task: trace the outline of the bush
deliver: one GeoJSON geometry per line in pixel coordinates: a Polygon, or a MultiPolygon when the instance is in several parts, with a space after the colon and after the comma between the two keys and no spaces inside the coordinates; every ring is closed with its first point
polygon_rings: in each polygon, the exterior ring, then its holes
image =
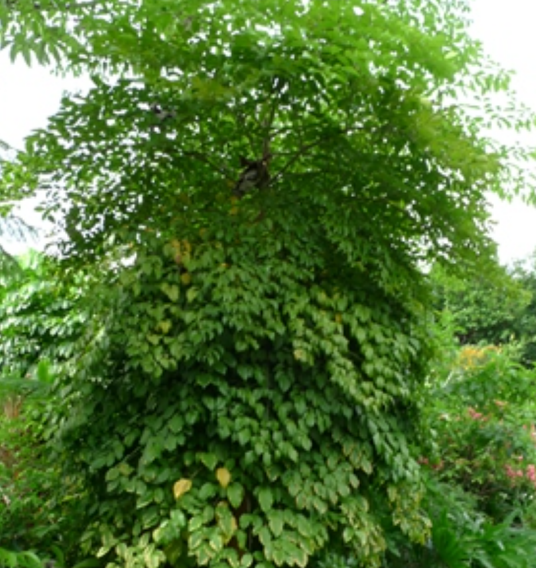
{"type": "MultiPolygon", "coordinates": [[[[53,457],[46,443],[45,415],[54,402],[51,391],[51,378],[47,364],[42,363],[34,377],[29,377],[25,380],[5,379],[0,380],[0,399],[4,411],[0,415],[0,498],[4,504],[0,514],[0,532],[3,545],[13,551],[32,550],[45,558],[58,557],[59,551],[66,554],[71,547],[71,536],[77,524],[77,501],[80,497],[78,489],[71,481],[62,476],[60,465],[53,457]]],[[[17,557],[18,565],[23,566],[34,561],[32,554],[17,557]]]]}

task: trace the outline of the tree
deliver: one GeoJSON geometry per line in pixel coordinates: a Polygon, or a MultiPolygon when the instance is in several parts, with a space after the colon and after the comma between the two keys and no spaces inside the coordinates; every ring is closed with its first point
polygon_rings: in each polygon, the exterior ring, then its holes
{"type": "Polygon", "coordinates": [[[523,341],[527,339],[527,330],[523,321],[532,296],[531,291],[518,278],[505,268],[497,265],[495,269],[482,274],[469,274],[464,278],[448,276],[443,269],[436,267],[431,273],[431,280],[435,288],[436,306],[453,325],[457,339],[461,345],[475,345],[482,342],[491,345],[499,345],[515,341],[523,341]]]}
{"type": "Polygon", "coordinates": [[[431,342],[427,324],[429,285],[421,270],[423,263],[472,266],[491,256],[484,192],[502,187],[511,150],[492,146],[479,134],[483,117],[527,124],[531,117],[486,107],[481,117],[451,103],[463,87],[486,99],[489,89],[506,90],[509,76],[483,63],[480,47],[466,36],[465,2],[325,2],[262,1],[253,3],[151,0],[139,2],[48,4],[10,4],[0,16],[4,43],[27,58],[33,53],[42,60],[59,52],[62,65],[91,73],[94,87],[85,97],[67,97],[47,128],[28,138],[26,151],[5,170],[0,190],[12,198],[38,188],[46,188],[45,215],[65,230],[62,251],[66,271],[100,270],[99,281],[92,287],[93,317],[81,342],[77,368],[63,374],[62,404],[52,418],[59,450],[69,473],[83,479],[91,502],[80,550],[103,557],[110,566],[273,566],[316,563],[326,551],[350,552],[359,565],[379,566],[391,532],[424,544],[430,524],[421,509],[422,486],[417,457],[419,389],[426,375],[431,342]],[[270,182],[238,199],[231,197],[245,160],[269,166],[270,182]]]}
{"type": "Polygon", "coordinates": [[[447,322],[447,327],[453,328],[457,341],[462,345],[472,345],[483,344],[499,346],[509,344],[514,347],[521,362],[528,366],[532,366],[536,356],[534,336],[536,328],[535,305],[536,282],[532,258],[508,268],[498,266],[482,274],[468,274],[465,278],[448,276],[441,268],[436,267],[431,272],[431,281],[435,289],[435,304],[441,319],[447,322]]]}
{"type": "Polygon", "coordinates": [[[525,309],[516,323],[516,330],[523,340],[523,362],[529,365],[533,365],[536,360],[536,254],[533,253],[529,258],[516,264],[511,271],[514,278],[525,291],[529,298],[528,302],[525,309]]]}

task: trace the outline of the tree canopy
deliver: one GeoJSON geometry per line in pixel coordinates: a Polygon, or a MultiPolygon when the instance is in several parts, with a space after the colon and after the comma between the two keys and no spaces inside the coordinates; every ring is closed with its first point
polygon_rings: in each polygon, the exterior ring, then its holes
{"type": "Polygon", "coordinates": [[[468,37],[466,2],[343,2],[268,0],[253,2],[156,0],[33,4],[23,0],[0,7],[0,37],[12,52],[90,75],[94,86],[86,95],[67,96],[47,127],[29,136],[25,149],[3,172],[0,195],[11,199],[41,192],[44,216],[57,224],[64,277],[86,271],[96,275],[87,291],[92,312],[75,357],[65,364],[57,382],[63,400],[52,418],[56,447],[69,475],[80,477],[86,490],[87,520],[80,551],[104,558],[110,566],[250,566],[313,565],[328,551],[349,551],[361,566],[377,566],[394,543],[385,536],[395,531],[422,545],[428,536],[429,521],[421,509],[422,485],[418,463],[419,398],[433,344],[428,327],[429,289],[423,265],[473,266],[494,255],[487,231],[486,190],[502,191],[512,151],[492,144],[481,133],[486,121],[511,120],[520,128],[532,117],[486,105],[490,91],[508,89],[508,75],[485,62],[479,45],[468,37]],[[249,161],[268,167],[270,180],[244,194],[234,191],[243,164],[249,161]],[[482,102],[472,112],[458,99],[466,90],[482,102]]]}
{"type": "Polygon", "coordinates": [[[434,287],[435,305],[439,312],[440,318],[453,331],[460,345],[508,345],[516,351],[521,362],[526,365],[532,367],[535,359],[534,331],[535,327],[535,271],[534,254],[525,261],[521,261],[508,268],[498,266],[494,269],[480,274],[467,275],[463,278],[448,276],[445,271],[436,267],[430,272],[431,281],[434,287]]]}

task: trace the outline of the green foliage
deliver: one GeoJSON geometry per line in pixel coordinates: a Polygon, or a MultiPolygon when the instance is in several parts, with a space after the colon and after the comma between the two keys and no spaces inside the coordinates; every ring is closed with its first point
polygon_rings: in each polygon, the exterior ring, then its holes
{"type": "MultiPolygon", "coordinates": [[[[342,2],[267,0],[257,2],[143,1],[58,5],[46,2],[38,13],[23,0],[0,10],[0,35],[14,55],[60,58],[65,67],[90,71],[94,86],[86,96],[66,97],[47,127],[28,138],[26,150],[3,171],[0,193],[13,199],[45,188],[44,215],[65,231],[59,243],[65,272],[84,286],[82,305],[72,288],[59,294],[66,305],[55,305],[49,280],[37,294],[26,292],[34,303],[7,331],[16,357],[10,368],[31,366],[44,352],[52,361],[65,360],[58,386],[62,399],[47,424],[66,477],[85,490],[84,532],[79,539],[80,555],[95,555],[110,567],[250,567],[299,566],[351,556],[357,566],[379,567],[393,538],[425,544],[431,525],[422,508],[423,486],[416,445],[423,436],[418,419],[432,342],[428,326],[429,284],[421,269],[424,262],[474,267],[493,250],[486,232],[485,191],[500,190],[512,152],[494,147],[479,135],[484,116],[445,104],[465,88],[482,97],[507,88],[508,76],[483,63],[480,47],[466,36],[465,2],[342,2]],[[239,200],[231,199],[241,155],[270,163],[270,185],[239,200]],[[34,324],[46,339],[24,358],[24,346],[32,344],[34,324]],[[164,122],[150,107],[156,103],[169,114],[164,122]],[[62,352],[53,330],[68,343],[62,352]],[[37,310],[48,317],[33,321],[37,310]]],[[[484,105],[481,115],[523,126],[531,118],[484,105]]]]}
{"type": "MultiPolygon", "coordinates": [[[[156,564],[168,557],[174,564],[188,552],[199,564],[238,563],[238,550],[247,549],[252,561],[278,565],[284,562],[305,565],[307,558],[330,544],[333,534],[341,534],[359,560],[373,565],[384,547],[381,525],[371,505],[381,479],[389,488],[387,510],[402,530],[418,540],[426,531],[426,520],[419,515],[419,479],[407,439],[413,436],[410,395],[420,374],[421,344],[417,323],[411,325],[412,337],[403,327],[414,319],[405,304],[387,303],[368,308],[365,291],[341,288],[346,280],[352,282],[352,272],[319,278],[326,265],[300,270],[295,254],[307,259],[314,235],[302,244],[290,237],[286,248],[277,247],[282,233],[298,225],[283,218],[269,232],[264,223],[238,224],[230,245],[201,242],[185,265],[189,279],[181,278],[172,255],[140,254],[132,266],[121,271],[107,287],[116,299],[112,310],[106,299],[109,320],[99,342],[80,363],[78,374],[66,386],[70,413],[63,426],[62,447],[74,471],[85,472],[89,493],[99,496],[84,544],[107,559],[133,557],[141,566],[147,556],[156,564]],[[257,231],[263,234],[264,252],[255,251],[250,244],[257,231]],[[225,468],[232,477],[227,488],[216,477],[218,468],[225,468]],[[288,283],[284,288],[273,283],[281,279],[288,283]],[[266,252],[275,247],[275,258],[266,252]]],[[[374,282],[357,272],[367,291],[376,289],[377,299],[384,294],[374,282]]]]}
{"type": "Polygon", "coordinates": [[[3,567],[10,568],[43,568],[43,564],[39,558],[34,553],[29,551],[17,552],[1,548],[0,549],[0,562],[3,567]]]}
{"type": "Polygon", "coordinates": [[[430,479],[428,483],[429,496],[427,506],[432,509],[433,527],[431,538],[427,550],[421,551],[420,566],[445,566],[451,568],[463,567],[500,568],[521,567],[530,568],[533,563],[533,552],[536,541],[536,531],[530,527],[524,527],[518,523],[519,512],[515,511],[501,522],[493,522],[480,513],[467,495],[458,492],[450,485],[445,485],[430,479]]]}
{"type": "Polygon", "coordinates": [[[515,279],[523,288],[530,297],[530,301],[516,323],[517,333],[523,338],[523,344],[522,359],[525,364],[533,364],[536,360],[536,337],[534,331],[536,328],[536,257],[533,253],[525,262],[520,262],[515,265],[512,270],[512,274],[515,279]]]}
{"type": "Polygon", "coordinates": [[[388,547],[384,565],[389,568],[430,566],[450,568],[532,566],[536,539],[536,526],[533,513],[536,488],[536,439],[533,424],[536,377],[533,370],[529,370],[513,360],[507,349],[466,346],[457,352],[457,358],[442,359],[430,378],[429,395],[423,414],[430,437],[427,451],[420,461],[425,471],[426,493],[422,505],[432,522],[431,536],[425,547],[413,546],[388,530],[388,547]]]}
{"type": "Polygon", "coordinates": [[[0,513],[0,530],[2,544],[12,549],[5,561],[8,565],[20,566],[35,565],[33,553],[14,553],[21,550],[32,550],[44,558],[58,558],[56,552],[62,549],[65,556],[73,544],[72,535],[78,535],[78,518],[81,492],[74,479],[62,478],[60,465],[46,444],[46,415],[54,411],[57,399],[54,393],[54,372],[67,364],[73,355],[74,341],[80,337],[85,313],[80,302],[81,289],[57,281],[54,262],[49,262],[37,255],[29,255],[24,261],[20,261],[20,273],[8,280],[7,286],[2,289],[0,307],[0,328],[2,340],[0,347],[0,404],[2,411],[0,418],[0,495],[4,506],[0,513]]]}
{"type": "Polygon", "coordinates": [[[536,305],[535,301],[536,285],[534,263],[530,258],[528,262],[520,263],[509,269],[497,266],[477,276],[466,274],[464,278],[448,276],[441,268],[435,267],[431,274],[431,281],[435,289],[436,307],[439,311],[439,320],[449,329],[454,332],[458,342],[463,345],[474,345],[478,343],[500,345],[509,345],[510,351],[515,350],[520,361],[527,366],[532,366],[536,356],[534,333],[536,326],[536,305]]]}
{"type": "MultiPolygon", "coordinates": [[[[486,217],[482,192],[501,183],[500,154],[489,152],[476,135],[478,124],[460,109],[444,108],[442,100],[468,81],[467,69],[480,58],[479,48],[460,32],[460,8],[429,4],[423,30],[415,25],[412,2],[400,3],[402,15],[374,3],[346,2],[334,8],[321,2],[311,2],[306,11],[300,2],[262,2],[250,7],[223,2],[208,6],[195,0],[181,4],[181,15],[171,25],[166,1],[116,6],[118,18],[85,18],[78,32],[86,35],[83,62],[88,65],[128,71],[112,82],[94,73],[94,87],[87,98],[68,98],[47,129],[29,138],[26,153],[18,163],[7,165],[4,180],[8,195],[24,194],[46,183],[48,194],[47,216],[63,222],[70,239],[64,252],[85,257],[101,256],[123,243],[126,247],[145,239],[145,229],[169,230],[170,226],[217,215],[228,189],[226,182],[237,178],[238,155],[251,152],[255,158],[269,148],[278,183],[272,183],[275,194],[289,192],[319,206],[330,195],[324,230],[351,262],[377,254],[380,266],[388,249],[390,264],[409,258],[473,259],[489,244],[483,233],[486,217]],[[337,223],[341,208],[359,230],[347,242],[337,223]],[[154,103],[173,110],[173,119],[161,125],[148,107],[154,103]],[[374,235],[375,244],[362,250],[370,233],[374,235]],[[68,141],[76,131],[76,144],[68,141]]],[[[472,75],[472,87],[480,93],[502,80],[482,72],[472,75]]],[[[17,44],[17,26],[5,30],[6,42],[17,44]]],[[[29,13],[18,16],[30,28],[29,13]]],[[[41,35],[44,44],[53,40],[41,35]]]]}
{"type": "Polygon", "coordinates": [[[520,325],[531,300],[532,294],[520,281],[504,268],[498,266],[480,275],[467,275],[463,278],[449,276],[438,266],[431,272],[431,279],[435,289],[437,308],[443,312],[440,316],[449,318],[460,344],[475,345],[481,343],[498,345],[526,339],[526,330],[520,325]]]}
{"type": "Polygon", "coordinates": [[[6,566],[41,566],[33,553],[15,553],[21,550],[33,550],[42,558],[55,558],[60,545],[66,555],[73,544],[72,536],[77,534],[77,512],[73,499],[79,502],[79,489],[73,479],[61,477],[61,469],[45,445],[44,414],[51,403],[50,384],[48,377],[43,385],[44,365],[41,365],[40,372],[35,381],[39,386],[34,386],[30,395],[25,384],[22,388],[13,381],[1,381],[3,413],[0,417],[0,497],[2,504],[0,515],[0,530],[2,545],[12,550],[4,560],[6,566]]]}
{"type": "Polygon", "coordinates": [[[31,390],[37,383],[30,381],[35,373],[46,373],[46,361],[57,364],[68,361],[74,354],[74,342],[82,334],[87,316],[81,301],[84,278],[79,278],[73,282],[64,278],[62,282],[59,278],[57,262],[37,256],[29,256],[27,265],[22,265],[19,274],[7,282],[0,295],[0,332],[2,339],[0,346],[0,378],[4,382],[10,379],[18,383],[23,390],[31,390]],[[40,361],[45,365],[40,367],[40,361]]]}

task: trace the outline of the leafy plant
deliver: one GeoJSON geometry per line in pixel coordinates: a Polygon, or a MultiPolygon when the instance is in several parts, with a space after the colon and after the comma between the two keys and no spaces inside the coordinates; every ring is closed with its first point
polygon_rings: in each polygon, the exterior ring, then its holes
{"type": "Polygon", "coordinates": [[[74,345],[85,329],[86,313],[82,304],[84,279],[80,278],[71,281],[63,276],[63,282],[59,281],[57,262],[52,259],[48,260],[38,255],[28,258],[28,264],[21,263],[21,273],[4,288],[0,297],[0,331],[2,338],[0,346],[0,381],[5,385],[10,381],[19,385],[21,391],[29,391],[48,382],[49,366],[67,362],[74,354],[74,345]],[[36,376],[40,378],[38,382],[31,380],[36,376]]]}
{"type": "Polygon", "coordinates": [[[43,568],[44,565],[41,561],[38,556],[33,553],[28,551],[18,552],[1,548],[0,549],[0,562],[3,567],[10,568],[43,568]]]}
{"type": "Polygon", "coordinates": [[[500,191],[513,150],[495,147],[479,133],[486,120],[511,120],[523,128],[533,117],[483,105],[481,115],[449,104],[463,88],[486,100],[491,90],[507,90],[508,76],[483,61],[480,46],[467,36],[464,2],[301,2],[274,0],[246,3],[154,0],[149,2],[74,3],[67,9],[48,3],[39,13],[24,3],[0,12],[0,39],[27,59],[56,57],[70,68],[90,71],[94,86],[85,97],[66,97],[47,127],[28,138],[26,150],[4,169],[0,192],[13,199],[45,186],[44,215],[64,230],[60,244],[64,272],[83,280],[87,323],[69,346],[74,357],[58,378],[62,401],[49,417],[57,454],[67,474],[83,487],[88,500],[79,554],[95,555],[112,567],[198,566],[270,568],[351,556],[357,566],[380,566],[393,535],[424,545],[431,525],[422,507],[424,491],[417,444],[425,435],[418,420],[432,346],[427,313],[431,291],[422,264],[483,268],[494,252],[486,232],[485,191],[500,191]],[[238,164],[263,164],[262,187],[244,187],[238,164]],[[53,34],[46,34],[48,20],[56,22],[53,34]]]}
{"type": "Polygon", "coordinates": [[[515,509],[500,521],[491,520],[479,508],[478,499],[452,482],[447,483],[438,481],[437,474],[425,476],[427,489],[426,498],[423,504],[432,520],[432,529],[430,537],[425,546],[412,545],[406,540],[396,538],[390,542],[383,566],[387,568],[420,568],[424,566],[432,568],[507,568],[515,566],[528,568],[532,566],[536,532],[534,528],[521,522],[523,515],[521,509],[515,509]]]}
{"type": "Polygon", "coordinates": [[[448,382],[435,388],[432,395],[434,402],[428,409],[430,422],[436,433],[437,455],[434,460],[424,459],[424,463],[434,468],[442,478],[462,485],[465,489],[478,497],[480,507],[498,521],[504,519],[519,504],[528,505],[533,498],[536,486],[536,436],[532,424],[534,409],[533,399],[536,386],[534,371],[526,369],[496,348],[484,348],[466,347],[461,350],[458,364],[449,375],[448,382]]]}
{"type": "Polygon", "coordinates": [[[59,284],[53,277],[53,266],[39,257],[32,257],[27,265],[21,264],[21,274],[3,290],[0,305],[2,341],[0,347],[0,492],[3,507],[0,513],[0,530],[2,544],[13,551],[6,562],[10,565],[24,565],[36,561],[32,553],[16,555],[14,551],[31,550],[48,559],[60,545],[68,556],[72,543],[71,536],[76,533],[80,489],[74,479],[62,477],[60,465],[46,445],[47,432],[45,427],[48,413],[54,411],[58,398],[54,390],[56,372],[69,361],[72,352],[70,347],[81,332],[80,322],[84,320],[84,312],[79,302],[80,289],[59,284]]]}
{"type": "MultiPolygon", "coordinates": [[[[5,381],[0,382],[4,395],[4,413],[0,417],[0,498],[2,502],[0,513],[0,530],[2,544],[14,551],[33,550],[43,558],[53,557],[53,553],[60,545],[67,554],[72,543],[72,535],[76,534],[77,516],[80,511],[74,504],[80,497],[80,491],[73,479],[62,477],[59,464],[55,461],[45,443],[44,417],[48,407],[54,405],[50,387],[50,374],[42,364],[35,382],[46,381],[40,388],[35,386],[30,393],[25,385],[21,388],[17,383],[5,381]],[[18,393],[20,403],[15,414],[6,410],[6,401],[14,400],[14,393],[18,393]]],[[[13,554],[5,561],[8,566],[33,566],[36,560],[33,553],[13,554]]]]}
{"type": "Polygon", "coordinates": [[[474,277],[467,273],[464,277],[448,275],[438,266],[431,273],[431,280],[435,290],[436,304],[441,319],[449,322],[460,345],[508,345],[512,355],[514,348],[518,359],[528,366],[532,366],[534,345],[534,330],[536,321],[534,317],[534,294],[536,290],[533,271],[529,266],[521,264],[509,269],[498,266],[474,277]]]}

